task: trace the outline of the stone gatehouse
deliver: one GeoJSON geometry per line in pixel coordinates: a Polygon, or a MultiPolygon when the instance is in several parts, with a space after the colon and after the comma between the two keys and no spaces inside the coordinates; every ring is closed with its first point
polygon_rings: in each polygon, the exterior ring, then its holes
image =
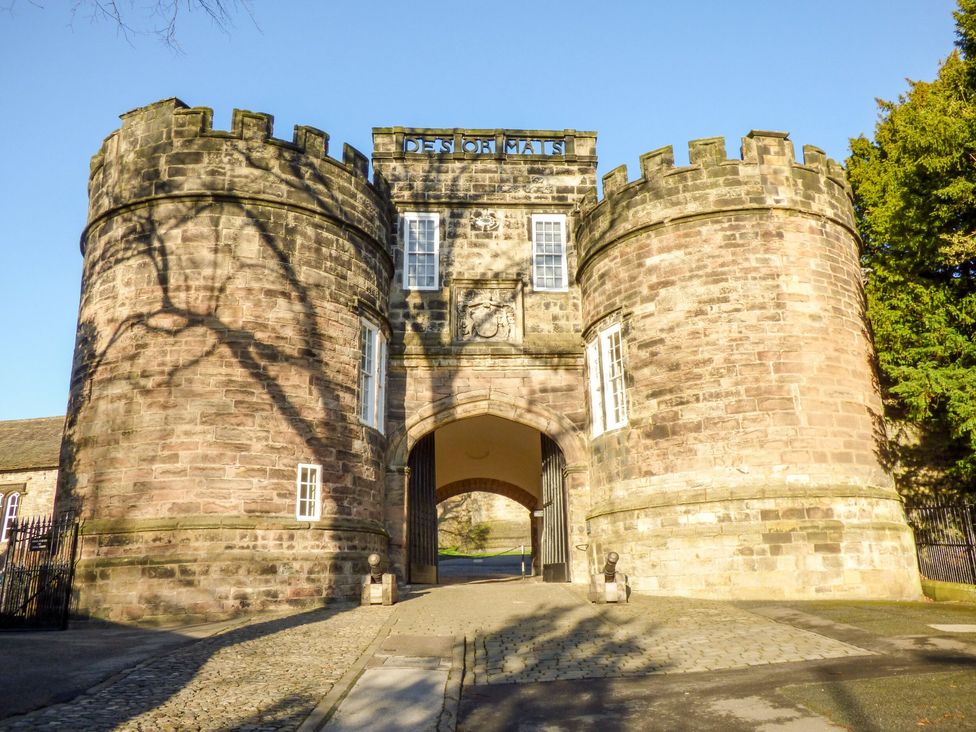
{"type": "Polygon", "coordinates": [[[595,133],[575,131],[375,128],[372,162],[348,145],[332,159],[326,133],[299,125],[291,142],[273,137],[271,116],[236,110],[230,132],[212,130],[211,111],[171,99],[129,112],[92,160],[79,323],[57,499],[58,510],[77,510],[83,521],[77,610],[114,619],[146,621],[179,615],[217,616],[284,605],[305,606],[353,593],[369,552],[383,552],[402,581],[436,582],[436,503],[467,491],[491,491],[514,499],[532,513],[538,566],[546,580],[584,582],[610,549],[618,552],[635,591],[717,598],[914,598],[920,594],[911,535],[884,461],[884,426],[864,308],[850,194],[840,166],[809,145],[798,163],[785,133],[751,132],[731,159],[719,137],[689,143],[690,165],[676,167],[670,147],[645,154],[635,181],[622,166],[603,177],[603,198],[597,197],[595,133]]]}

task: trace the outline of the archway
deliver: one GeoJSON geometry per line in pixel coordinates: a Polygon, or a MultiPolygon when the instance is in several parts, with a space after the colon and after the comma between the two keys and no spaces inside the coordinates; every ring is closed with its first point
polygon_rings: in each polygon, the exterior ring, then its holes
{"type": "Polygon", "coordinates": [[[437,583],[437,504],[440,500],[472,491],[489,491],[512,498],[532,513],[535,555],[545,581],[569,581],[567,494],[563,484],[565,460],[559,445],[547,434],[533,426],[489,414],[481,414],[441,424],[413,443],[408,456],[406,567],[409,581],[416,583],[437,583]]]}

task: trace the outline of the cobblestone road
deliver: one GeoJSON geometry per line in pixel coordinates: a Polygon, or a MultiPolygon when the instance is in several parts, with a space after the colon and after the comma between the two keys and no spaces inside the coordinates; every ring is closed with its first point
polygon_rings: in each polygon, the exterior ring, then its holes
{"type": "Polygon", "coordinates": [[[587,603],[581,587],[514,580],[414,589],[395,607],[341,605],[326,610],[260,621],[217,634],[135,668],[115,682],[64,703],[0,722],[0,730],[265,730],[294,730],[368,647],[389,619],[392,636],[463,636],[470,640],[465,684],[493,684],[653,674],[671,674],[870,654],[865,650],[721,602],[634,596],[630,604],[597,606],[587,603]]]}
{"type": "Polygon", "coordinates": [[[165,732],[169,730],[294,730],[372,641],[394,608],[361,608],[345,605],[326,610],[268,620],[221,633],[142,665],[113,684],[66,703],[54,705],[29,714],[0,721],[0,730],[105,730],[165,732]]]}
{"type": "Polygon", "coordinates": [[[678,598],[634,596],[628,605],[591,605],[585,601],[585,590],[573,586],[517,581],[449,586],[409,598],[399,606],[393,633],[413,634],[464,635],[474,641],[473,668],[469,668],[464,683],[491,684],[650,674],[681,673],[729,669],[785,662],[871,655],[870,651],[766,618],[726,603],[678,598]]]}

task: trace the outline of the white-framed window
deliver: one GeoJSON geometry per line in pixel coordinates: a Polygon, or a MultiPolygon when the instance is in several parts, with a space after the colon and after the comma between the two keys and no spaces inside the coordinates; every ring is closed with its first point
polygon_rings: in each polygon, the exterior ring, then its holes
{"type": "MultiPolygon", "coordinates": [[[[6,541],[8,537],[8,531],[16,516],[19,503],[19,493],[10,493],[6,499],[6,504],[2,511],[2,519],[0,519],[0,542],[6,541]]],[[[0,506],[4,506],[3,498],[3,494],[0,494],[0,506]]]]}
{"type": "Polygon", "coordinates": [[[322,466],[315,464],[299,464],[297,468],[296,485],[296,519],[300,521],[319,521],[321,514],[321,480],[322,466]]]}
{"type": "Polygon", "coordinates": [[[565,291],[568,287],[568,281],[566,255],[566,217],[562,214],[536,214],[531,216],[533,249],[533,286],[535,290],[552,291],[565,291]]]}
{"type": "Polygon", "coordinates": [[[438,268],[439,248],[439,213],[405,213],[401,220],[404,251],[403,286],[405,290],[434,290],[439,288],[438,268]]]}
{"type": "Polygon", "coordinates": [[[619,322],[600,331],[595,339],[587,344],[586,351],[592,422],[592,435],[596,436],[627,424],[627,409],[624,379],[621,330],[619,322]]]}
{"type": "Polygon", "coordinates": [[[359,410],[360,420],[365,424],[382,432],[384,428],[385,408],[385,392],[387,349],[386,339],[382,331],[371,322],[364,320],[361,323],[361,352],[359,410]]]}

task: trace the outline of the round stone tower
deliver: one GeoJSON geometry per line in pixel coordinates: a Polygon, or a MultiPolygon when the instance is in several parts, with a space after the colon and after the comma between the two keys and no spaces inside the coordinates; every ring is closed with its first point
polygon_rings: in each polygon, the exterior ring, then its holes
{"type": "Polygon", "coordinates": [[[625,426],[602,431],[592,439],[590,478],[593,504],[587,518],[596,557],[612,550],[627,558],[631,583],[636,590],[696,596],[742,598],[916,598],[920,593],[912,539],[899,499],[883,463],[884,428],[870,336],[866,329],[857,242],[849,191],[839,166],[814,147],[804,147],[804,164],[797,164],[785,133],[755,132],[743,139],[742,160],[727,160],[722,138],[691,142],[689,167],[675,167],[670,147],[643,155],[641,179],[628,183],[626,169],[618,168],[604,178],[604,201],[583,211],[578,229],[585,342],[619,327],[628,414],[625,426]]]}
{"type": "Polygon", "coordinates": [[[214,616],[284,605],[313,605],[334,594],[352,594],[368,554],[387,551],[387,535],[382,523],[384,425],[364,423],[360,378],[363,337],[373,338],[378,363],[389,335],[386,316],[392,268],[386,198],[367,181],[368,159],[347,145],[341,162],[328,158],[328,135],[312,128],[296,127],[293,143],[271,138],[271,116],[236,110],[229,133],[211,130],[211,111],[168,100],[129,112],[92,161],[89,222],[82,238],[84,268],[78,332],[58,498],[58,510],[77,510],[83,521],[78,580],[78,611],[98,616],[143,621],[174,615],[214,616]]]}

